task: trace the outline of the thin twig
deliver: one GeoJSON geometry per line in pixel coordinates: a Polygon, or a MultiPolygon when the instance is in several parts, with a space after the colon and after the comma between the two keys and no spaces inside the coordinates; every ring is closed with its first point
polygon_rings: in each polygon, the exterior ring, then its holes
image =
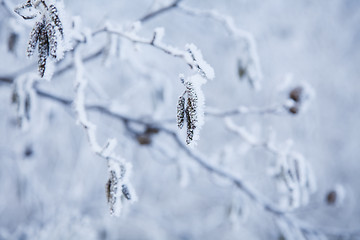
{"type": "Polygon", "coordinates": [[[147,14],[138,20],[141,22],[145,22],[159,15],[168,11],[169,10],[174,8],[178,6],[178,4],[183,0],[175,0],[174,2],[167,6],[159,9],[153,12],[151,12],[147,14]]]}
{"type": "Polygon", "coordinates": [[[262,77],[261,67],[257,51],[256,41],[251,33],[241,29],[237,27],[232,18],[223,14],[221,14],[214,10],[200,10],[189,7],[182,4],[178,4],[176,8],[188,15],[208,18],[214,21],[218,22],[223,25],[223,26],[227,32],[238,40],[244,40],[247,53],[249,58],[248,67],[252,67],[250,65],[255,69],[248,73],[248,79],[251,85],[256,89],[260,88],[260,81],[262,77]]]}
{"type": "Polygon", "coordinates": [[[224,111],[213,108],[207,108],[205,115],[213,117],[218,117],[220,118],[233,116],[238,115],[245,115],[255,114],[259,115],[272,114],[280,114],[284,113],[284,110],[286,110],[285,106],[281,105],[275,105],[277,106],[264,107],[266,108],[251,107],[241,106],[231,110],[226,110],[224,111]]]}
{"type": "MultiPolygon", "coordinates": [[[[87,62],[91,62],[89,61],[93,60],[102,55],[102,54],[105,50],[105,47],[103,47],[101,48],[95,52],[91,54],[90,54],[82,59],[82,62],[86,63],[87,62]]],[[[55,71],[53,77],[57,77],[74,68],[74,62],[71,62],[65,66],[55,71]]]]}

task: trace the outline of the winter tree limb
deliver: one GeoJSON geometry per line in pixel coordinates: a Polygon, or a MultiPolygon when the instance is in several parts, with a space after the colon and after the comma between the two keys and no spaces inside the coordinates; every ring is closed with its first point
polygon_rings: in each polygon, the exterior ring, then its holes
{"type": "MultiPolygon", "coordinates": [[[[147,126],[151,126],[155,127],[160,131],[172,137],[172,138],[182,151],[183,151],[200,166],[208,172],[215,174],[231,182],[249,198],[255,202],[260,207],[275,217],[284,221],[291,225],[296,226],[299,230],[305,234],[321,233],[331,236],[356,235],[356,236],[360,234],[360,230],[353,230],[349,231],[340,229],[326,229],[322,227],[311,227],[304,223],[300,220],[292,216],[290,212],[275,205],[265,198],[243,180],[229,172],[209,163],[203,155],[188,147],[182,140],[176,131],[170,129],[165,127],[160,123],[155,121],[136,118],[117,112],[110,110],[107,106],[99,104],[93,104],[85,106],[86,110],[99,112],[109,117],[119,120],[124,123],[128,123],[130,122],[147,126]]],[[[37,88],[36,92],[38,96],[60,104],[68,107],[72,106],[73,101],[70,99],[55,95],[46,91],[41,90],[37,88]]],[[[269,151],[273,151],[270,148],[269,151]]]]}

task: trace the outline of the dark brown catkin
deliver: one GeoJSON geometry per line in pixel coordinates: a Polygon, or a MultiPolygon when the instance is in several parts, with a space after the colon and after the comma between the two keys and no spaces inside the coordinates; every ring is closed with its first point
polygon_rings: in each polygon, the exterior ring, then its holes
{"type": "Polygon", "coordinates": [[[47,35],[49,43],[49,53],[52,58],[56,59],[57,44],[57,40],[56,36],[55,29],[54,25],[51,23],[47,23],[46,28],[47,35]]]}
{"type": "Polygon", "coordinates": [[[43,22],[36,22],[36,23],[32,30],[30,34],[30,37],[27,49],[27,55],[28,57],[32,56],[36,47],[37,43],[39,39],[39,37],[41,30],[44,26],[43,27],[43,22]]]}
{"type": "Polygon", "coordinates": [[[53,22],[58,29],[62,37],[63,37],[64,33],[63,32],[63,27],[62,22],[61,22],[59,17],[57,8],[53,5],[50,5],[49,10],[50,16],[53,22]]]}
{"type": "Polygon", "coordinates": [[[45,72],[46,66],[47,57],[49,54],[49,43],[47,33],[45,28],[43,26],[40,31],[39,40],[39,44],[38,49],[39,53],[38,66],[39,73],[41,77],[43,77],[45,72]]]}
{"type": "Polygon", "coordinates": [[[186,84],[187,102],[187,106],[185,110],[187,122],[187,138],[186,140],[187,144],[190,144],[194,137],[194,130],[196,129],[197,123],[197,106],[198,98],[196,93],[193,87],[192,83],[188,82],[186,84]]]}
{"type": "Polygon", "coordinates": [[[129,190],[127,186],[123,184],[122,187],[122,191],[123,195],[127,200],[131,200],[131,195],[129,190]]]}
{"type": "Polygon", "coordinates": [[[182,129],[184,125],[185,115],[185,100],[184,95],[183,95],[179,97],[177,108],[177,123],[179,128],[182,129]]]}

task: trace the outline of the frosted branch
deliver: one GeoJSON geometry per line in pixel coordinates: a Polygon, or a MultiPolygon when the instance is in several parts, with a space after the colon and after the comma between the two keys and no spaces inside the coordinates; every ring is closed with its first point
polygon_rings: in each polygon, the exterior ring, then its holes
{"type": "Polygon", "coordinates": [[[14,87],[12,95],[12,103],[16,105],[17,117],[17,124],[24,130],[28,129],[31,118],[32,113],[36,105],[36,93],[34,87],[34,83],[37,77],[32,74],[24,74],[16,78],[14,82],[14,87]]]}
{"type": "Polygon", "coordinates": [[[214,71],[210,65],[203,60],[201,53],[194,44],[189,44],[185,46],[186,50],[182,50],[163,43],[159,37],[159,29],[156,29],[152,38],[149,39],[138,36],[134,31],[125,31],[120,28],[116,28],[112,26],[108,25],[100,30],[95,31],[92,35],[94,36],[100,33],[104,32],[114,34],[119,36],[132,42],[132,43],[152,46],[153,47],[173,57],[182,59],[191,69],[197,70],[200,74],[208,79],[213,79],[215,76],[214,71]]]}
{"type": "Polygon", "coordinates": [[[200,10],[191,8],[182,4],[178,4],[177,8],[189,15],[209,18],[209,19],[213,20],[222,24],[227,31],[231,35],[237,39],[245,41],[245,50],[247,51],[248,59],[244,60],[243,61],[247,70],[247,76],[250,83],[255,89],[260,89],[260,82],[262,75],[260,63],[257,51],[256,43],[254,39],[253,35],[246,31],[238,28],[231,17],[219,13],[215,10],[200,10]]]}
{"type": "Polygon", "coordinates": [[[124,200],[134,201],[136,197],[129,182],[129,177],[131,173],[131,165],[114,153],[114,149],[117,143],[115,139],[109,139],[102,148],[97,141],[96,136],[96,126],[88,120],[86,112],[85,101],[85,90],[87,83],[87,81],[84,75],[84,68],[79,50],[77,49],[74,55],[74,62],[76,70],[74,108],[77,118],[77,122],[85,129],[90,146],[94,153],[107,160],[110,177],[108,181],[106,189],[107,191],[107,196],[111,214],[119,217],[124,200]]]}
{"type": "MultiPolygon", "coordinates": [[[[324,234],[332,236],[355,235],[359,235],[360,231],[348,231],[340,229],[328,229],[320,227],[312,227],[307,225],[300,220],[294,217],[290,213],[279,207],[274,205],[264,198],[254,189],[241,179],[226,171],[214,165],[210,164],[202,154],[196,152],[192,149],[188,148],[186,144],[182,141],[180,136],[174,131],[163,127],[160,123],[152,121],[147,121],[141,118],[135,118],[111,110],[107,107],[103,105],[86,105],[85,109],[93,111],[97,111],[103,114],[126,123],[132,122],[146,126],[155,126],[160,131],[172,137],[182,151],[183,151],[203,168],[208,171],[230,181],[238,188],[249,198],[255,202],[259,206],[279,219],[289,225],[297,228],[303,234],[324,234]]],[[[36,94],[40,97],[62,104],[66,106],[70,106],[72,101],[68,99],[37,89],[36,90],[36,94]]],[[[111,150],[114,146],[114,142],[111,140],[105,144],[105,149],[109,148],[111,150]]],[[[274,153],[278,151],[269,145],[260,145],[269,149],[267,151],[274,153]]],[[[117,159],[112,156],[109,157],[104,156],[107,159],[117,159]]],[[[253,142],[260,144],[258,140],[253,142]]],[[[97,155],[104,155],[101,152],[97,155]]],[[[108,150],[103,151],[108,154],[108,150]]],[[[117,170],[115,168],[115,175],[117,170]]],[[[126,189],[124,191],[126,194],[126,189]]]]}
{"type": "Polygon", "coordinates": [[[207,111],[206,109],[205,115],[213,117],[217,117],[221,118],[239,115],[252,115],[250,114],[256,115],[254,114],[261,115],[272,114],[276,115],[281,114],[287,111],[286,106],[282,105],[274,105],[276,106],[264,107],[265,108],[255,107],[241,106],[233,109],[231,110],[220,110],[215,108],[207,107],[207,111]]]}
{"type": "Polygon", "coordinates": [[[172,9],[178,6],[178,4],[183,0],[174,0],[170,5],[163,7],[155,11],[151,12],[147,14],[138,20],[141,22],[144,22],[149,20],[155,17],[172,9]]]}
{"type": "Polygon", "coordinates": [[[248,132],[245,128],[236,125],[233,121],[226,117],[225,121],[227,128],[239,136],[252,147],[257,148],[261,148],[275,156],[276,161],[275,165],[270,168],[268,172],[270,176],[274,177],[276,179],[279,186],[279,190],[286,196],[281,199],[283,207],[293,209],[307,204],[310,196],[316,189],[313,173],[302,155],[296,152],[289,150],[293,142],[289,142],[283,148],[276,147],[273,140],[265,141],[258,140],[257,137],[248,132]]]}

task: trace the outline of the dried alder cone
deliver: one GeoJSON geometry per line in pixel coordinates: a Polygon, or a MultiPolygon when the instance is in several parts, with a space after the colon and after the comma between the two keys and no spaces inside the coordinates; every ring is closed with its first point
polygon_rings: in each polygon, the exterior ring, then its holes
{"type": "Polygon", "coordinates": [[[62,56],[62,52],[58,50],[61,40],[62,42],[64,38],[64,34],[63,25],[60,19],[57,7],[53,4],[47,4],[47,1],[43,0],[32,0],[34,1],[28,0],[26,3],[16,8],[15,11],[17,13],[25,19],[29,19],[38,18],[30,34],[30,37],[27,49],[27,56],[30,57],[32,56],[37,45],[38,45],[38,70],[41,77],[44,77],[47,61],[49,56],[54,60],[59,60],[62,56]],[[22,12],[25,10],[31,10],[35,10],[36,14],[27,15],[22,12]]]}

